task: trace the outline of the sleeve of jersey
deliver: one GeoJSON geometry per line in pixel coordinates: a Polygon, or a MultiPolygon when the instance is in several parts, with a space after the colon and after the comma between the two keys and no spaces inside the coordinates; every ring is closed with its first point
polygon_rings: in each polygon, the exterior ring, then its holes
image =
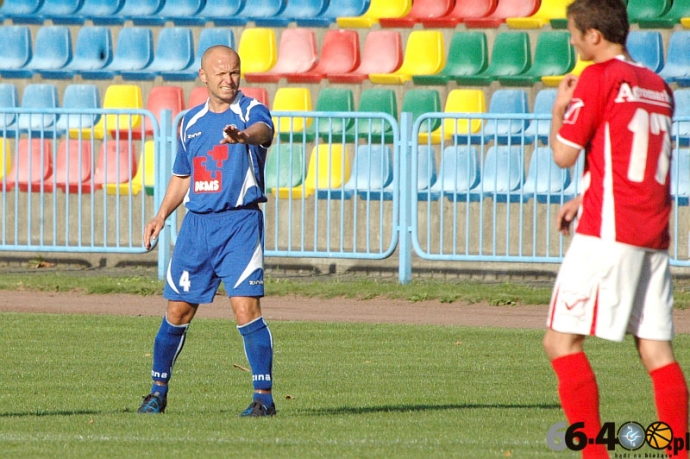
{"type": "Polygon", "coordinates": [[[184,139],[185,128],[187,121],[186,116],[180,124],[178,135],[178,146],[176,155],[172,170],[173,174],[179,176],[187,176],[191,175],[191,168],[184,139]]]}
{"type": "Polygon", "coordinates": [[[564,123],[558,134],[558,139],[564,143],[578,149],[584,148],[593,136],[600,123],[605,102],[602,98],[600,90],[603,83],[601,75],[594,69],[589,67],[584,70],[579,79],[572,98],[564,116],[564,123]]]}
{"type": "Polygon", "coordinates": [[[249,111],[249,117],[247,125],[250,126],[256,123],[261,122],[269,126],[272,132],[275,132],[273,121],[270,112],[266,106],[259,103],[251,108],[249,111]]]}

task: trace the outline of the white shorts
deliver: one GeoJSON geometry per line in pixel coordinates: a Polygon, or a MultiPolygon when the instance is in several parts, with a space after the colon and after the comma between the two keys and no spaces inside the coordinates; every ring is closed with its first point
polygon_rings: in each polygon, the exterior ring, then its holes
{"type": "Polygon", "coordinates": [[[581,335],[590,335],[613,341],[623,341],[626,332],[643,339],[669,341],[673,338],[673,294],[667,251],[647,250],[616,242],[605,242],[598,238],[575,234],[558,274],[551,299],[546,326],[558,332],[581,335]]]}

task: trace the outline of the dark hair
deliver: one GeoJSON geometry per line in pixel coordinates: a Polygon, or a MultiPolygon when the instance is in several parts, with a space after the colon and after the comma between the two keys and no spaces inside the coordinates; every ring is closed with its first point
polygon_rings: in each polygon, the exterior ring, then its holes
{"type": "Polygon", "coordinates": [[[594,29],[600,32],[607,41],[625,46],[629,29],[629,24],[626,4],[621,0],[576,0],[567,7],[567,16],[573,20],[577,29],[583,33],[590,29],[594,29]]]}

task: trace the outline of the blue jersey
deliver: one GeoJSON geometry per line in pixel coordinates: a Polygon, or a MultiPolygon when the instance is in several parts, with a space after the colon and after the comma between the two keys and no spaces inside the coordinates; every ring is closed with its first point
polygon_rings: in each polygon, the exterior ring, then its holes
{"type": "Polygon", "coordinates": [[[265,123],[273,130],[273,123],[268,108],[257,100],[245,96],[240,92],[225,113],[214,113],[209,110],[208,101],[204,104],[193,108],[185,115],[180,126],[177,155],[173,167],[173,174],[180,176],[191,176],[190,187],[185,203],[187,210],[197,213],[221,212],[267,201],[264,190],[264,168],[268,145],[220,144],[225,125],[234,125],[241,131],[256,123],[265,123]]]}

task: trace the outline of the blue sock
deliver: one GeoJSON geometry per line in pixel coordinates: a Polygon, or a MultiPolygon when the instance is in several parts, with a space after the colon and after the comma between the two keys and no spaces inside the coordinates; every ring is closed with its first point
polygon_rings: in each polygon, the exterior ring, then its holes
{"type": "Polygon", "coordinates": [[[159,397],[165,398],[167,397],[168,389],[168,385],[160,385],[153,383],[152,385],[151,394],[157,393],[161,396],[159,397]]]}
{"type": "MultiPolygon", "coordinates": [[[[178,326],[173,325],[168,322],[166,317],[164,317],[154,342],[153,356],[152,377],[153,380],[167,383],[171,377],[174,364],[184,345],[186,334],[189,324],[178,326]]],[[[157,391],[163,396],[167,395],[168,386],[161,386],[153,384],[152,393],[157,391]]]]}
{"type": "MultiPolygon", "coordinates": [[[[272,387],[272,361],[273,357],[272,338],[269,330],[263,318],[259,317],[250,323],[237,327],[244,340],[244,344],[245,352],[251,368],[253,384],[255,390],[270,390],[272,387]]],[[[274,402],[271,393],[261,394],[255,392],[254,399],[259,401],[264,405],[269,406],[274,402]]]]}

